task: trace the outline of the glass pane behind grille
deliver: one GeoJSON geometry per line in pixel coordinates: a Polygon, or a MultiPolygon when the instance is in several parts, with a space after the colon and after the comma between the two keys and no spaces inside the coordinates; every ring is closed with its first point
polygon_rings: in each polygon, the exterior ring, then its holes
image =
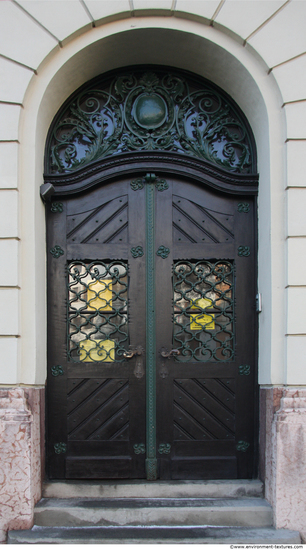
{"type": "Polygon", "coordinates": [[[128,348],[128,324],[127,320],[128,284],[128,272],[126,263],[115,261],[107,263],[98,261],[90,263],[76,261],[69,264],[68,269],[68,356],[69,360],[77,362],[110,362],[123,360],[123,352],[128,348]]]}
{"type": "Polygon", "coordinates": [[[174,264],[173,271],[174,299],[174,348],[180,350],[180,355],[175,358],[179,361],[204,362],[213,361],[230,361],[234,359],[234,298],[233,294],[234,286],[234,267],[231,262],[223,261],[210,262],[206,261],[191,262],[187,261],[180,261],[174,264]]]}

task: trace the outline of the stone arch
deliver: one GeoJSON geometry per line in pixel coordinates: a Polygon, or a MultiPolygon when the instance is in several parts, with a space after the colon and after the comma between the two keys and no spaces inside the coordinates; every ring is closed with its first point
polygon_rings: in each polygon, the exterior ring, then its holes
{"type": "Polygon", "coordinates": [[[260,323],[259,383],[281,383],[283,374],[283,357],[281,339],[283,335],[284,302],[281,290],[284,286],[279,262],[283,262],[282,227],[283,210],[282,201],[282,155],[284,124],[279,108],[281,102],[278,89],[275,83],[267,74],[265,65],[248,50],[244,49],[230,37],[198,23],[182,20],[176,21],[157,18],[138,18],[133,28],[128,19],[111,23],[76,38],[60,51],[52,53],[40,67],[37,80],[33,78],[25,95],[24,110],[21,116],[20,131],[22,145],[20,158],[21,190],[24,194],[22,203],[21,224],[24,241],[21,260],[24,267],[24,289],[21,307],[21,320],[24,336],[22,344],[23,367],[20,374],[21,382],[30,383],[45,383],[45,306],[45,273],[42,267],[44,263],[44,210],[37,191],[42,182],[44,143],[51,120],[64,100],[79,86],[96,75],[123,65],[150,63],[167,64],[189,70],[207,78],[222,88],[235,99],[247,117],[254,133],[258,151],[258,167],[260,175],[259,214],[259,288],[263,295],[265,310],[260,323]],[[34,303],[40,306],[35,308],[35,326],[27,329],[27,313],[34,303]],[[33,368],[33,349],[36,349],[35,362],[35,372],[33,368]]]}

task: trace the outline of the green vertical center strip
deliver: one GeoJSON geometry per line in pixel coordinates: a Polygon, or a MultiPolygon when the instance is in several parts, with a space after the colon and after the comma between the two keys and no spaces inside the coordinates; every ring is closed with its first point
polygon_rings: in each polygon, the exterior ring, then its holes
{"type": "Polygon", "coordinates": [[[146,471],[148,481],[157,479],[156,439],[156,368],[155,353],[156,344],[155,321],[155,255],[154,220],[155,216],[154,211],[155,189],[153,183],[147,183],[146,186],[146,282],[146,425],[147,431],[146,440],[147,444],[146,471]]]}

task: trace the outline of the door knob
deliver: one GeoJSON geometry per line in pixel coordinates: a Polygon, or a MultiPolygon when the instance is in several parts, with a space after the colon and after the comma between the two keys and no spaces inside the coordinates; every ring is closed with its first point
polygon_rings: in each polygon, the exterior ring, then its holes
{"type": "Polygon", "coordinates": [[[165,358],[170,358],[171,356],[175,356],[180,355],[180,351],[177,349],[172,349],[169,353],[168,350],[161,351],[161,356],[165,358]]]}

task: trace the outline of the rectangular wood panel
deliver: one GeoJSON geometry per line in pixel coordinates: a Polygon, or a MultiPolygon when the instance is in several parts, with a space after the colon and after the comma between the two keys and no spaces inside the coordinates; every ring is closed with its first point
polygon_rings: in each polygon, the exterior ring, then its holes
{"type": "Polygon", "coordinates": [[[131,473],[131,457],[123,457],[111,456],[105,457],[102,455],[94,458],[90,457],[74,457],[72,458],[68,457],[66,461],[66,479],[112,479],[129,478],[131,473]]]}

